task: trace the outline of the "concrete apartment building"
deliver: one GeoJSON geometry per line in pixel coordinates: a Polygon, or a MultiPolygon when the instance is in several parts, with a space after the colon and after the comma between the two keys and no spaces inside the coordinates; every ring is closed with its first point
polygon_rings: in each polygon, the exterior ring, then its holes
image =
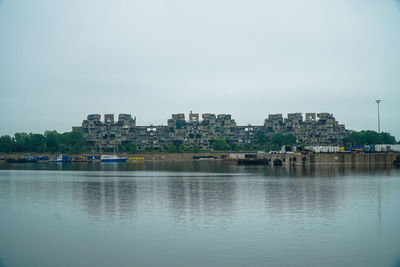
{"type": "Polygon", "coordinates": [[[102,122],[100,114],[89,114],[80,127],[73,127],[72,131],[80,131],[85,138],[88,146],[94,148],[116,148],[120,145],[135,144],[139,150],[146,150],[151,148],[157,150],[167,147],[171,144],[181,144],[192,149],[196,147],[202,150],[207,150],[211,148],[213,139],[220,138],[226,140],[228,144],[245,147],[250,149],[257,148],[255,133],[260,129],[268,140],[278,133],[286,134],[290,133],[297,137],[297,144],[314,145],[342,145],[342,139],[349,134],[344,125],[338,123],[331,113],[306,113],[304,120],[302,113],[289,113],[285,119],[282,114],[270,114],[262,126],[237,126],[235,121],[230,114],[218,114],[208,113],[202,114],[201,119],[199,114],[190,112],[188,121],[183,113],[173,114],[167,122],[167,126],[136,126],[136,118],[132,118],[131,114],[119,114],[116,122],[113,114],[105,114],[102,122]]]}
{"type": "Polygon", "coordinates": [[[333,116],[332,114],[326,113],[306,113],[305,120],[303,120],[302,113],[290,113],[285,120],[281,114],[270,114],[264,123],[266,136],[269,138],[278,133],[290,133],[295,135],[299,144],[305,144],[310,146],[321,145],[342,145],[342,140],[348,133],[343,124],[339,124],[333,116]]]}

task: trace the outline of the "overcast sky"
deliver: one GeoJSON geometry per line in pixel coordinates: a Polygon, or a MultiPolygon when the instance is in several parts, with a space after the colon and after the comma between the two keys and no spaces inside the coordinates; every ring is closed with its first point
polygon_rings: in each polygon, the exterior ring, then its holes
{"type": "Polygon", "coordinates": [[[299,112],[330,112],[349,129],[377,129],[377,105],[374,100],[381,99],[381,130],[390,132],[400,140],[400,1],[392,0],[205,0],[200,1],[180,0],[112,0],[73,0],[65,1],[43,0],[0,0],[0,135],[18,132],[41,132],[45,130],[70,131],[72,126],[78,126],[89,113],[130,113],[137,117],[137,125],[165,125],[171,113],[230,113],[239,125],[262,125],[268,114],[299,112]]]}

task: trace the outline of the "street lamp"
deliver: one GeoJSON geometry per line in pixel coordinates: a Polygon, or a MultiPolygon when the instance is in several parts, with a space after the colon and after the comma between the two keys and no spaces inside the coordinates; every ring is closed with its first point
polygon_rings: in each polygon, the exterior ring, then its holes
{"type": "Polygon", "coordinates": [[[378,143],[380,143],[380,114],[379,105],[381,101],[382,100],[375,100],[378,105],[378,143]]]}

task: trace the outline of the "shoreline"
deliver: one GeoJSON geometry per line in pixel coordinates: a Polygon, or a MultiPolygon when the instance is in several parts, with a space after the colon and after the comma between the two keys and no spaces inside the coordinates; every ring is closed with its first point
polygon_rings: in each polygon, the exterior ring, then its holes
{"type": "MultiPolygon", "coordinates": [[[[398,152],[378,152],[374,153],[356,152],[340,152],[336,153],[318,153],[296,154],[283,153],[281,154],[273,154],[266,153],[257,155],[257,159],[263,161],[262,165],[271,166],[299,166],[322,165],[360,165],[383,164],[392,164],[400,153],[398,152]]],[[[204,152],[194,153],[190,152],[178,153],[169,153],[160,152],[156,153],[117,154],[117,155],[129,158],[143,158],[141,162],[162,161],[180,162],[191,161],[224,161],[238,164],[240,160],[239,158],[230,158],[230,155],[236,155],[255,152],[204,152]]],[[[1,154],[0,159],[5,160],[6,158],[17,157],[24,155],[46,156],[50,159],[54,158],[57,154],[45,153],[14,153],[10,154],[1,154]]],[[[83,153],[81,154],[63,154],[70,156],[99,156],[99,153],[83,153]]],[[[47,162],[45,161],[38,161],[41,162],[47,162]]]]}

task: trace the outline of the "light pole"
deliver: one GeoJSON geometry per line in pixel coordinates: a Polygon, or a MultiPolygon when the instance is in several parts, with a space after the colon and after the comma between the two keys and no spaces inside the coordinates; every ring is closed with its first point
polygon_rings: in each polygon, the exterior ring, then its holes
{"type": "Polygon", "coordinates": [[[381,101],[382,100],[375,100],[378,106],[378,145],[380,142],[380,114],[379,105],[381,101]]]}

